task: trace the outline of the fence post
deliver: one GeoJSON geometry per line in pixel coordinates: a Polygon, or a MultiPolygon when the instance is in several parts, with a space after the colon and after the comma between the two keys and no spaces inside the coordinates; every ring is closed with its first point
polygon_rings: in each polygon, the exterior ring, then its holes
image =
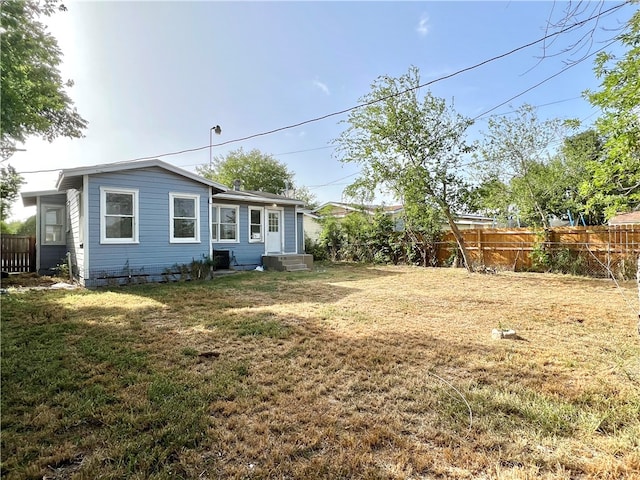
{"type": "Polygon", "coordinates": [[[479,261],[480,263],[484,268],[485,264],[484,251],[482,241],[482,229],[478,228],[477,231],[477,240],[479,256],[479,261]]]}
{"type": "Polygon", "coordinates": [[[36,263],[36,237],[34,236],[30,236],[29,239],[29,271],[32,272],[36,272],[37,268],[36,263]]]}
{"type": "Polygon", "coordinates": [[[640,336],[640,254],[638,255],[637,264],[637,274],[638,294],[638,298],[639,302],[638,309],[638,333],[640,336]]]}

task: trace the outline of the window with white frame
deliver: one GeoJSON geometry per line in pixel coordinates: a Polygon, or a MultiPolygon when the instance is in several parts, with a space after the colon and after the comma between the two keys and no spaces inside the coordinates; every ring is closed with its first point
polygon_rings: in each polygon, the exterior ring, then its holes
{"type": "Polygon", "coordinates": [[[199,196],[195,195],[176,193],[169,193],[170,213],[170,243],[200,242],[199,227],[200,222],[199,209],[199,196]]]}
{"type": "Polygon", "coordinates": [[[230,243],[239,241],[239,207],[237,206],[213,205],[211,210],[212,224],[212,240],[218,242],[226,242],[230,243]]]}
{"type": "Polygon", "coordinates": [[[263,242],[263,213],[264,209],[260,207],[248,207],[249,211],[249,242],[263,242]]]}
{"type": "Polygon", "coordinates": [[[44,205],[42,208],[43,215],[42,219],[43,239],[43,244],[56,245],[60,245],[65,244],[65,217],[65,207],[63,206],[44,205]]]}
{"type": "Polygon", "coordinates": [[[101,243],[138,243],[138,190],[122,189],[101,187],[101,243]]]}

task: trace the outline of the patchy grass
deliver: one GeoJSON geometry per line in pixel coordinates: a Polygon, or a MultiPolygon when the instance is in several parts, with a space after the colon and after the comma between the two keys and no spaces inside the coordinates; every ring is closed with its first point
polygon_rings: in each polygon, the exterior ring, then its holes
{"type": "Polygon", "coordinates": [[[210,281],[92,291],[45,291],[13,293],[2,297],[2,479],[65,479],[364,478],[631,479],[640,477],[640,343],[635,331],[637,296],[633,282],[623,285],[622,292],[607,281],[557,275],[527,274],[470,275],[461,270],[341,265],[301,274],[247,272],[210,281]],[[491,340],[491,328],[516,328],[519,340],[491,340]]]}
{"type": "Polygon", "coordinates": [[[0,286],[3,288],[40,287],[47,287],[59,282],[69,282],[69,279],[55,276],[46,276],[35,273],[10,273],[8,277],[0,279],[0,286]]]}

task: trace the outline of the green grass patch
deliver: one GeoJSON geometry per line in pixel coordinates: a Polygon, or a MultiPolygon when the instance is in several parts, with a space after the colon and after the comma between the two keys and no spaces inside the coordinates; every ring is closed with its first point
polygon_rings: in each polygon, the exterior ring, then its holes
{"type": "MultiPolygon", "coordinates": [[[[153,360],[160,353],[147,346],[148,332],[140,328],[141,322],[133,322],[131,328],[109,323],[110,313],[101,319],[93,312],[90,323],[86,322],[82,311],[53,316],[49,311],[62,294],[28,293],[3,297],[2,334],[2,478],[40,478],[52,468],[76,468],[75,458],[87,456],[82,468],[89,472],[103,470],[110,472],[105,478],[188,478],[180,464],[180,456],[186,451],[197,448],[206,436],[209,425],[209,404],[215,400],[236,398],[249,372],[246,362],[222,361],[203,375],[186,372],[153,360]],[[90,452],[108,450],[107,458],[97,461],[90,452]]],[[[164,354],[172,355],[174,348],[170,347],[164,354]]],[[[190,358],[194,358],[193,349],[187,349],[190,358]]]]}

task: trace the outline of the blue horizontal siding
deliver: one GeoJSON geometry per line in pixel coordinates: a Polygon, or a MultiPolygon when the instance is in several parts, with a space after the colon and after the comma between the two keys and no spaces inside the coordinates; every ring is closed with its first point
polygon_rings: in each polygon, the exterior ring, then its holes
{"type": "Polygon", "coordinates": [[[58,265],[66,263],[67,246],[63,245],[42,245],[40,248],[40,267],[39,272],[40,274],[49,275],[56,273],[56,268],[58,265]]]}
{"type": "Polygon", "coordinates": [[[298,232],[298,236],[297,241],[298,242],[297,249],[297,253],[305,253],[304,238],[304,232],[303,219],[304,217],[302,213],[297,213],[296,223],[298,232]]]}
{"type": "Polygon", "coordinates": [[[81,282],[84,281],[84,249],[80,237],[80,231],[81,227],[80,223],[81,211],[80,213],[81,203],[81,199],[82,192],[77,190],[72,189],[67,192],[67,204],[70,227],[67,233],[66,241],[72,261],[73,273],[81,282]]]}
{"type": "Polygon", "coordinates": [[[194,259],[198,260],[210,254],[209,231],[209,187],[189,179],[157,167],[93,175],[88,179],[89,215],[88,234],[84,240],[89,243],[89,269],[93,277],[96,272],[130,268],[170,266],[177,263],[182,264],[189,263],[194,259]],[[139,232],[139,244],[100,244],[100,187],[112,188],[137,189],[139,206],[138,212],[139,232]],[[170,231],[169,192],[200,195],[200,243],[170,243],[170,231]]]}
{"type": "Polygon", "coordinates": [[[249,221],[249,206],[256,207],[263,207],[263,205],[259,205],[247,203],[234,203],[226,201],[216,201],[214,205],[220,205],[239,206],[239,237],[238,242],[212,242],[214,251],[223,250],[229,251],[230,264],[231,268],[242,269],[253,269],[257,266],[262,264],[262,257],[265,247],[264,242],[249,243],[249,229],[248,225],[249,221]]]}
{"type": "Polygon", "coordinates": [[[284,209],[284,218],[283,222],[284,228],[284,252],[289,253],[297,253],[296,235],[295,228],[296,230],[295,208],[292,206],[286,206],[284,209]]]}
{"type": "MultiPolygon", "coordinates": [[[[228,250],[230,254],[231,264],[231,268],[244,269],[252,269],[259,265],[262,265],[262,257],[265,253],[265,241],[252,243],[249,242],[249,207],[265,208],[265,204],[256,204],[248,202],[234,203],[227,201],[216,201],[215,205],[239,205],[239,212],[240,232],[239,241],[233,243],[217,242],[213,242],[213,250],[228,250]]],[[[296,253],[297,251],[295,227],[298,223],[295,218],[295,207],[291,206],[285,206],[283,213],[284,239],[284,250],[288,253],[296,253]]],[[[263,217],[263,239],[265,234],[264,215],[263,217]]]]}

